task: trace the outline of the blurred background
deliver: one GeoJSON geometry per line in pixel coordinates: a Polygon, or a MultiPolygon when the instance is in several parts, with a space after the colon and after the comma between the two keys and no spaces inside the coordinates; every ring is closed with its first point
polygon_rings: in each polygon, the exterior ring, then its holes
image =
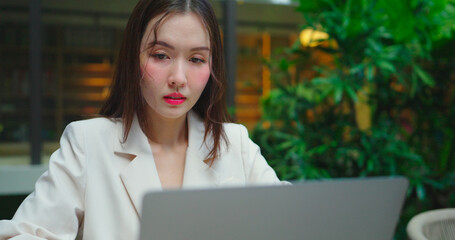
{"type": "MultiPolygon", "coordinates": [[[[396,238],[406,239],[404,227],[411,217],[425,210],[455,206],[455,57],[455,0],[345,0],[341,1],[331,0],[258,0],[230,1],[212,0],[223,33],[229,81],[227,99],[229,110],[236,121],[247,126],[254,141],[259,144],[265,157],[283,180],[390,175],[404,175],[411,181],[396,238]]],[[[59,146],[58,141],[65,126],[70,122],[95,116],[108,93],[123,31],[130,13],[137,1],[111,0],[29,0],[0,0],[0,194],[3,198],[0,210],[0,218],[10,218],[25,195],[33,189],[33,182],[45,169],[50,156],[59,146]]]]}
{"type": "MultiPolygon", "coordinates": [[[[65,126],[72,121],[91,117],[97,113],[109,90],[113,69],[122,37],[122,33],[131,12],[137,1],[114,0],[66,1],[41,0],[37,8],[40,12],[40,17],[31,16],[31,5],[33,1],[0,1],[0,85],[0,165],[30,164],[31,121],[36,121],[39,116],[31,116],[31,99],[38,93],[42,105],[40,113],[42,120],[39,136],[42,142],[41,162],[47,161],[50,154],[58,148],[58,140],[65,126]],[[39,76],[31,76],[31,47],[40,41],[41,52],[39,76]],[[31,36],[31,24],[39,24],[40,34],[31,36]],[[39,78],[39,86],[32,87],[31,79],[39,78]]],[[[234,49],[226,49],[230,53],[234,52],[235,79],[229,84],[233,86],[233,91],[230,95],[230,106],[237,119],[251,129],[260,118],[259,98],[262,94],[263,81],[268,77],[264,76],[263,61],[274,48],[288,46],[297,38],[299,25],[302,21],[301,15],[295,11],[293,6],[288,4],[276,4],[272,1],[246,1],[236,3],[232,13],[238,17],[227,18],[235,24],[234,49]]],[[[212,1],[222,30],[226,24],[224,18],[226,7],[223,1],[212,1]]]]}

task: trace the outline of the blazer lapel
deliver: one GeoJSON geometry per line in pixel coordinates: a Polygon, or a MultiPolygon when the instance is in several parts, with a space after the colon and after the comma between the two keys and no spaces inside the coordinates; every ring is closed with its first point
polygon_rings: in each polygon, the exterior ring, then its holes
{"type": "MultiPolygon", "coordinates": [[[[188,125],[188,147],[186,157],[182,188],[210,188],[218,185],[220,177],[220,174],[215,169],[204,162],[210,150],[211,146],[204,143],[204,139],[205,127],[203,122],[195,112],[191,111],[187,115],[188,125]]],[[[211,142],[211,137],[208,136],[207,143],[211,142]]]]}
{"type": "Polygon", "coordinates": [[[151,149],[146,136],[145,135],[139,125],[137,117],[135,116],[126,142],[122,143],[123,137],[123,132],[119,133],[119,138],[114,146],[114,151],[117,156],[129,158],[131,162],[127,166],[127,167],[120,172],[120,178],[139,216],[140,216],[142,207],[142,200],[146,192],[153,191],[161,191],[162,187],[160,181],[151,149]]]}
{"type": "MultiPolygon", "coordinates": [[[[123,127],[120,128],[118,133],[119,139],[114,140],[114,151],[117,156],[128,158],[131,162],[120,173],[120,178],[138,214],[140,217],[142,206],[142,200],[146,192],[163,190],[161,184],[151,149],[147,138],[140,127],[138,121],[137,116],[135,116],[126,142],[122,143],[123,137],[123,127]]],[[[222,180],[230,176],[224,176],[225,171],[217,171],[217,160],[212,167],[204,162],[211,146],[204,143],[204,136],[205,128],[203,122],[195,112],[191,111],[187,115],[188,125],[188,146],[186,156],[183,183],[181,188],[208,188],[218,186],[222,180]]],[[[209,135],[206,142],[211,143],[211,138],[209,135]]]]}

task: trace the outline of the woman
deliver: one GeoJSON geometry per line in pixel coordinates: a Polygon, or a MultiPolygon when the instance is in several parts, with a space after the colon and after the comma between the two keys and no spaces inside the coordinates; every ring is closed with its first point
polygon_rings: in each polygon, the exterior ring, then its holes
{"type": "Polygon", "coordinates": [[[35,192],[28,196],[12,220],[0,222],[0,239],[11,237],[38,239],[74,239],[78,231],[86,239],[137,239],[140,217],[142,196],[148,191],[159,191],[163,189],[211,187],[237,185],[279,183],[276,173],[268,166],[259,149],[248,137],[247,129],[240,125],[228,123],[223,91],[225,82],[223,59],[220,35],[213,9],[206,0],[141,0],[134,9],[127,25],[110,96],[100,112],[105,117],[71,123],[65,130],[60,143],[61,148],[52,155],[48,171],[37,182],[35,192]]]}

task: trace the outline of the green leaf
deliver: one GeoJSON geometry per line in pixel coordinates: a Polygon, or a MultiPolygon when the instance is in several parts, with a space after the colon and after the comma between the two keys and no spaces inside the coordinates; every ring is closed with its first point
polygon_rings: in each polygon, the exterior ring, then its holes
{"type": "Polygon", "coordinates": [[[401,45],[393,45],[391,46],[385,47],[380,54],[380,55],[382,59],[392,60],[397,59],[397,58],[402,50],[403,46],[401,45]]]}
{"type": "Polygon", "coordinates": [[[418,199],[422,200],[425,199],[426,195],[426,192],[424,187],[422,183],[421,185],[420,183],[416,185],[416,190],[418,199]]]}
{"type": "Polygon", "coordinates": [[[369,38],[366,41],[367,45],[372,48],[374,52],[374,54],[381,52],[382,48],[382,46],[375,40],[377,39],[369,38]]]}
{"type": "Polygon", "coordinates": [[[285,150],[291,147],[291,145],[292,147],[294,143],[291,141],[285,141],[287,142],[283,142],[276,146],[276,148],[281,150],[285,150]]]}
{"type": "Polygon", "coordinates": [[[444,184],[433,179],[427,178],[424,179],[425,183],[429,184],[435,188],[440,190],[444,189],[445,185],[444,187],[444,184]]]}
{"type": "Polygon", "coordinates": [[[413,64],[413,68],[417,75],[422,81],[424,83],[429,86],[434,86],[435,83],[433,78],[429,75],[421,68],[416,64],[413,64]]]}
{"type": "Polygon", "coordinates": [[[363,65],[365,64],[358,64],[356,65],[349,70],[349,71],[351,75],[356,74],[363,71],[365,66],[363,65]]]}
{"type": "Polygon", "coordinates": [[[373,64],[372,66],[371,64],[367,66],[366,71],[366,78],[368,82],[372,82],[373,81],[374,73],[373,64]]]}
{"type": "Polygon", "coordinates": [[[284,58],[282,60],[281,58],[280,64],[279,66],[281,71],[285,71],[287,70],[289,66],[289,62],[284,58]]]}
{"type": "Polygon", "coordinates": [[[298,11],[301,12],[311,12],[319,10],[323,5],[323,1],[319,0],[305,1],[307,0],[301,0],[298,2],[300,2],[299,6],[295,9],[298,11]]]}
{"type": "Polygon", "coordinates": [[[315,147],[308,151],[308,154],[311,156],[315,154],[321,154],[325,152],[330,146],[328,145],[322,144],[324,145],[322,145],[315,147]]]}
{"type": "Polygon", "coordinates": [[[337,104],[341,102],[342,97],[343,93],[343,88],[341,87],[337,87],[335,90],[334,95],[334,99],[337,104]]]}
{"type": "Polygon", "coordinates": [[[357,94],[355,92],[352,87],[348,86],[345,87],[346,91],[350,97],[353,102],[357,102],[358,100],[357,94]]]}
{"type": "Polygon", "coordinates": [[[388,71],[390,73],[396,73],[396,69],[395,66],[390,63],[390,62],[382,60],[377,61],[376,63],[380,69],[381,68],[383,70],[388,71]]]}
{"type": "Polygon", "coordinates": [[[345,3],[345,8],[342,25],[345,29],[346,28],[349,26],[350,22],[350,12],[351,8],[352,0],[347,0],[346,5],[345,3]]]}
{"type": "Polygon", "coordinates": [[[327,88],[322,92],[319,100],[321,101],[328,97],[334,90],[334,88],[333,87],[329,87],[327,88]]]}
{"type": "Polygon", "coordinates": [[[374,161],[373,163],[372,159],[368,159],[370,160],[367,160],[367,169],[365,169],[369,172],[371,172],[374,168],[374,161]]]}
{"type": "Polygon", "coordinates": [[[321,77],[316,77],[318,78],[313,78],[311,82],[316,85],[321,84],[332,84],[333,82],[333,78],[321,77]]]}

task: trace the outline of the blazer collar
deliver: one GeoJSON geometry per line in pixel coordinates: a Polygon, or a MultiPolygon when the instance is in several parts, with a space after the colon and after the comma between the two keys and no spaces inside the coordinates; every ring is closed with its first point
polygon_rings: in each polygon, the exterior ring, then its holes
{"type": "MultiPolygon", "coordinates": [[[[132,124],[129,132],[127,140],[123,143],[123,130],[124,132],[123,125],[117,129],[118,133],[117,134],[118,138],[114,140],[114,152],[133,155],[146,154],[152,154],[151,149],[147,138],[140,126],[136,114],[133,118],[132,124]]],[[[208,146],[204,143],[204,139],[205,127],[203,122],[200,118],[194,111],[190,111],[187,115],[188,129],[188,148],[195,152],[202,157],[201,161],[205,160],[205,158],[210,151],[208,146]]],[[[207,142],[211,142],[210,141],[211,136],[208,136],[207,142]]]]}
{"type": "Polygon", "coordinates": [[[143,154],[151,154],[151,149],[146,136],[143,132],[139,124],[138,117],[134,115],[131,127],[128,136],[127,141],[123,142],[124,131],[123,124],[118,130],[118,139],[114,139],[114,152],[118,152],[121,153],[134,155],[143,154]]]}
{"type": "MultiPolygon", "coordinates": [[[[147,138],[140,126],[136,115],[133,120],[132,125],[127,140],[123,143],[123,127],[118,128],[118,138],[114,140],[114,152],[117,156],[128,159],[130,162],[120,173],[120,177],[129,196],[139,216],[140,216],[142,207],[142,200],[146,192],[157,191],[161,191],[162,187],[156,167],[152,151],[147,138]]],[[[207,165],[204,161],[207,155],[210,151],[210,147],[204,143],[204,136],[205,128],[203,122],[195,112],[191,111],[187,114],[188,130],[188,146],[187,150],[182,188],[189,188],[212,187],[218,185],[220,181],[220,176],[214,168],[207,165]]],[[[209,135],[207,141],[211,143],[209,135]]]]}

